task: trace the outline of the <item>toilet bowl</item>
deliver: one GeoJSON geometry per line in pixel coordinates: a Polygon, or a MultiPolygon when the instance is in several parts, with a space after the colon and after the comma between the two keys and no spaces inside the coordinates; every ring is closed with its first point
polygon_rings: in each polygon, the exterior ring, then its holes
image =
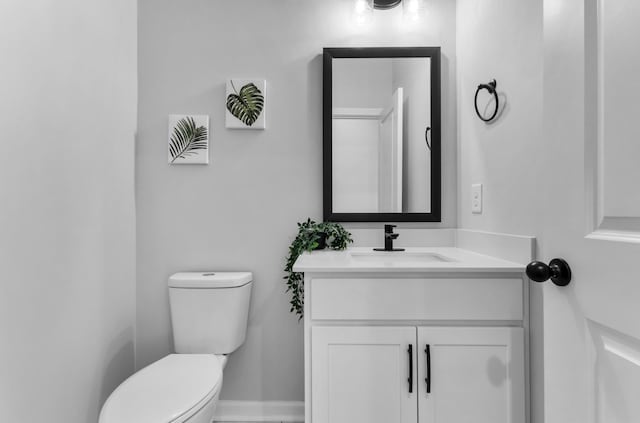
{"type": "Polygon", "coordinates": [[[175,350],[178,354],[171,354],[149,365],[128,378],[109,396],[100,413],[99,423],[211,423],[223,380],[223,370],[227,361],[227,356],[244,342],[246,331],[252,276],[250,272],[216,272],[194,273],[177,273],[169,279],[169,289],[175,350]]]}
{"type": "Polygon", "coordinates": [[[215,355],[201,354],[171,354],[142,369],[123,382],[110,396],[104,406],[100,415],[99,423],[199,423],[203,416],[202,422],[210,423],[222,383],[222,364],[215,355]]]}

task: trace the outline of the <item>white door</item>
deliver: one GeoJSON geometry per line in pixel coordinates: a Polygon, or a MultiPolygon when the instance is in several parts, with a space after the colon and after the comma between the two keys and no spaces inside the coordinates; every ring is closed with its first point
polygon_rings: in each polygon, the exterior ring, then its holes
{"type": "Polygon", "coordinates": [[[419,409],[419,423],[525,423],[524,346],[523,328],[495,327],[487,328],[465,327],[418,327],[419,409]]]}
{"type": "Polygon", "coordinates": [[[555,257],[565,258],[573,270],[573,278],[569,286],[559,288],[547,281],[543,289],[544,315],[544,349],[545,423],[636,423],[640,421],[640,229],[640,4],[637,0],[545,0],[544,35],[544,141],[541,146],[547,159],[546,169],[530,169],[540,174],[547,193],[544,230],[541,240],[541,259],[546,262],[555,257]]]}
{"type": "Polygon", "coordinates": [[[384,110],[380,116],[379,133],[378,163],[379,177],[378,187],[379,191],[379,204],[378,211],[387,213],[396,212],[402,212],[402,200],[403,152],[403,88],[398,88],[394,93],[388,106],[384,110]]]}
{"type": "Polygon", "coordinates": [[[416,327],[319,327],[315,326],[311,328],[312,346],[312,383],[313,401],[311,413],[313,423],[417,423],[416,378],[417,374],[416,361],[416,327]]]}

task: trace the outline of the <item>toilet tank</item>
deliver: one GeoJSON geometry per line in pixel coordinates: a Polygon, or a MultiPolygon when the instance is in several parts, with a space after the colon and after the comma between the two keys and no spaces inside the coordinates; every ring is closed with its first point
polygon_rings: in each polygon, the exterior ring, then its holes
{"type": "Polygon", "coordinates": [[[172,275],[169,279],[169,295],[175,352],[181,354],[198,353],[229,354],[238,348],[245,340],[253,275],[249,272],[184,272],[172,275]]]}

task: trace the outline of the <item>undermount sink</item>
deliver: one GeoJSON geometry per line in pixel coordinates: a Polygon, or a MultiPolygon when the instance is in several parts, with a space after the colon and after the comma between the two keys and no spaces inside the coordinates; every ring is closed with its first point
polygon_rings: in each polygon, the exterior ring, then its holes
{"type": "Polygon", "coordinates": [[[375,263],[383,263],[387,264],[398,263],[414,263],[418,264],[427,263],[450,262],[455,260],[446,257],[439,254],[428,252],[402,251],[372,251],[368,252],[351,252],[350,255],[353,260],[358,262],[375,263]]]}

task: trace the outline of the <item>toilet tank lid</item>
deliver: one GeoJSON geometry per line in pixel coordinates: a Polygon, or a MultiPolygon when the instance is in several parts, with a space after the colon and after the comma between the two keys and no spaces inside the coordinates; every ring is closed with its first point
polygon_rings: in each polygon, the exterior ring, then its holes
{"type": "Polygon", "coordinates": [[[168,286],[176,288],[232,288],[244,286],[252,281],[252,272],[221,272],[211,271],[209,272],[181,272],[173,274],[169,279],[168,286]]]}

